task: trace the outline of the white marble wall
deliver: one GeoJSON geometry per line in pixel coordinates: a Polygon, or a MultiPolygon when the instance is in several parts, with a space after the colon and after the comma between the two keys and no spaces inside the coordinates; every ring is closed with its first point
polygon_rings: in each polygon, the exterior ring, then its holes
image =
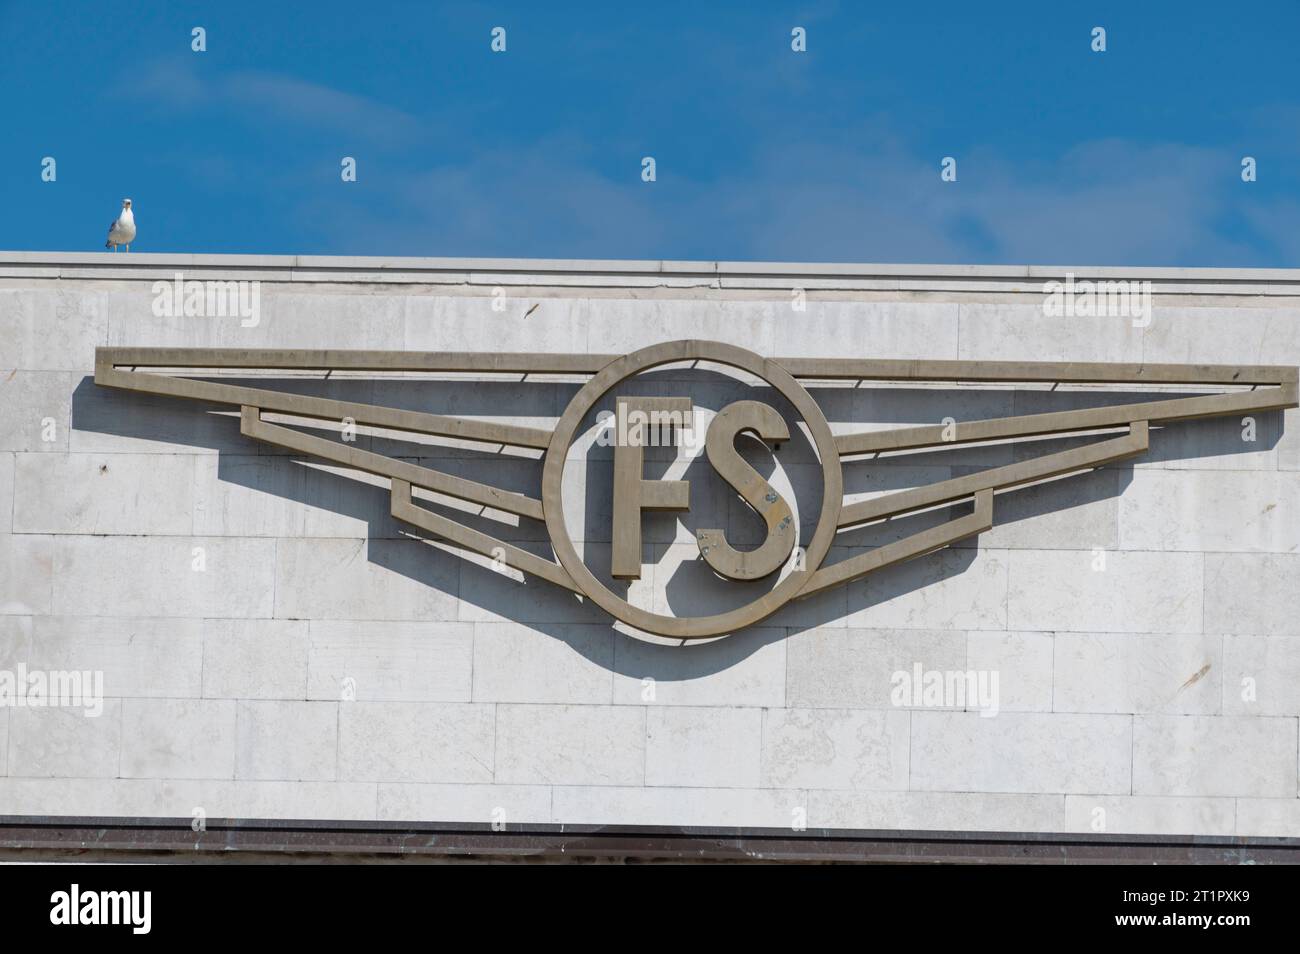
{"type": "MultiPolygon", "coordinates": [[[[242,439],[236,420],[192,403],[110,393],[92,384],[95,345],[525,350],[619,353],[675,337],[713,338],[774,355],[1300,364],[1300,277],[1265,294],[1193,295],[1170,276],[1146,329],[1124,318],[1044,318],[1036,282],[1019,292],[913,281],[912,289],[810,292],[806,313],[791,310],[788,287],[580,287],[512,276],[505,312],[491,310],[491,285],[388,284],[358,268],[357,282],[266,281],[258,328],[227,319],[153,317],[149,281],[123,263],[112,277],[0,277],[0,669],[102,671],[105,709],[96,719],[62,708],[0,708],[0,814],[239,817],[1212,834],[1300,836],[1300,415],[1258,415],[1256,443],[1242,443],[1240,421],[1192,422],[1153,432],[1151,452],[1137,461],[998,498],[991,533],[784,610],[761,626],[721,641],[681,647],[631,637],[543,581],[521,582],[401,533],[383,487],[242,439]],[[891,674],[923,668],[998,673],[1000,710],[891,703],[891,674]]],[[[945,388],[824,395],[835,430],[1095,404],[1094,395],[945,388]]],[[[467,387],[376,384],[369,399],[486,417],[496,408],[542,427],[562,411],[573,385],[491,382],[467,387]]],[[[846,467],[848,492],[863,496],[1017,459],[1022,449],[1001,447],[846,467]]],[[[462,445],[409,448],[374,435],[364,445],[424,458],[537,495],[540,467],[525,454],[484,463],[462,445]]],[[[359,384],[311,381],[302,386],[357,398],[359,384]]],[[[647,543],[671,558],[673,534],[647,527],[647,543]]],[[[586,537],[597,547],[609,540],[599,503],[586,537]]],[[[545,538],[526,526],[511,539],[545,538]]],[[[846,544],[882,543],[866,532],[846,544]]]]}

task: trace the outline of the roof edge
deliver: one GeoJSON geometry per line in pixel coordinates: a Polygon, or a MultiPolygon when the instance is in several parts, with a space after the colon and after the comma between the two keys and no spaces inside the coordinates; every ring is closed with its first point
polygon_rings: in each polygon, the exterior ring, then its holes
{"type": "Polygon", "coordinates": [[[1207,268],[1063,265],[973,265],[870,263],[819,263],[351,256],[0,251],[0,277],[25,277],[132,280],[156,280],[183,271],[271,281],[401,282],[418,284],[595,285],[672,285],[744,288],[849,288],[887,290],[1040,290],[1044,282],[1072,277],[1077,281],[1151,281],[1162,294],[1182,290],[1233,294],[1300,294],[1300,268],[1207,268]]]}

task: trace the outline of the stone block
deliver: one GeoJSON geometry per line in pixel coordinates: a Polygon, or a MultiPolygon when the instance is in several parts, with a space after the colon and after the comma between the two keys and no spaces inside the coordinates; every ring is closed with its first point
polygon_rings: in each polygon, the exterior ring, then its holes
{"type": "Polygon", "coordinates": [[[645,783],[651,786],[714,787],[752,788],[760,785],[760,760],[762,749],[762,710],[750,708],[679,707],[650,707],[646,708],[645,783]]]}
{"type": "Polygon", "coordinates": [[[987,674],[987,686],[992,687],[992,675],[997,674],[996,708],[1000,711],[1052,712],[1054,679],[1053,660],[1055,639],[1053,634],[1038,632],[996,632],[972,631],[967,634],[967,669],[976,674],[977,680],[987,674]]]}
{"type": "Polygon", "coordinates": [[[1009,561],[1007,625],[1016,630],[1141,633],[1146,632],[1200,633],[1202,622],[1202,555],[1198,553],[1176,553],[1117,551],[1011,551],[1009,561]]]}
{"type": "Polygon", "coordinates": [[[110,697],[143,698],[191,698],[199,696],[203,667],[203,633],[206,623],[196,619],[140,617],[67,617],[44,616],[0,618],[0,669],[14,670],[21,663],[30,670],[102,672],[104,694],[110,697]]]}
{"type": "Polygon", "coordinates": [[[777,357],[827,357],[865,355],[877,358],[958,358],[958,305],[947,302],[876,301],[809,301],[806,312],[796,314],[788,306],[776,309],[774,350],[777,357]]]}
{"type": "Polygon", "coordinates": [[[1300,549],[1300,482],[1284,472],[1220,471],[1151,471],[1136,471],[1119,504],[1120,547],[1131,550],[1289,553],[1300,549]]]}
{"type": "Polygon", "coordinates": [[[542,785],[381,783],[378,788],[378,818],[387,821],[416,822],[457,822],[500,825],[504,831],[510,831],[512,826],[523,824],[545,824],[551,821],[551,787],[542,785]]]}
{"type": "Polygon", "coordinates": [[[275,617],[320,620],[343,619],[374,620],[455,620],[457,612],[458,566],[419,540],[284,539],[277,543],[275,579],[276,595],[275,617]]]}
{"type": "Polygon", "coordinates": [[[191,456],[118,454],[49,454],[30,453],[18,455],[14,483],[14,522],[17,533],[124,535],[190,535],[193,531],[193,509],[194,460],[191,456]]]}
{"type": "Polygon", "coordinates": [[[340,781],[481,783],[493,781],[494,733],[493,706],[453,703],[366,702],[360,701],[339,704],[338,769],[340,781]]]}
{"type": "Polygon", "coordinates": [[[663,825],[665,819],[673,819],[673,825],[704,827],[790,828],[807,817],[806,798],[803,792],[768,789],[600,786],[555,786],[552,814],[553,823],[577,825],[663,825]]]}
{"type": "Polygon", "coordinates": [[[300,700],[307,697],[308,675],[308,622],[301,620],[266,620],[211,619],[202,621],[202,695],[206,698],[265,699],[300,700]]]}
{"type": "Polygon", "coordinates": [[[122,778],[173,779],[230,779],[234,778],[236,747],[236,702],[226,700],[166,699],[127,699],[122,701],[122,749],[120,774],[122,778]]]}
{"type": "Polygon", "coordinates": [[[609,626],[576,626],[554,633],[540,632],[524,625],[504,623],[474,623],[473,628],[473,700],[479,702],[606,704],[612,701],[612,673],[615,633],[609,626]]]}
{"type": "Polygon", "coordinates": [[[11,532],[14,507],[15,454],[0,452],[0,533],[7,534],[11,532]]]}
{"type": "MultiPolygon", "coordinates": [[[[589,315],[593,304],[584,299],[562,298],[522,298],[511,290],[505,293],[505,311],[494,311],[492,289],[485,288],[482,295],[450,296],[410,295],[405,298],[405,349],[413,351],[487,351],[584,353],[588,351],[589,315]]],[[[606,353],[597,340],[593,350],[606,353]]]]}
{"type": "Polygon", "coordinates": [[[75,373],[14,369],[0,375],[0,406],[5,410],[0,416],[0,451],[38,453],[60,453],[68,451],[74,391],[83,376],[75,373]]]}
{"type": "Polygon", "coordinates": [[[960,335],[959,358],[966,360],[1121,362],[1139,362],[1143,360],[1143,334],[1141,328],[1134,327],[1132,317],[1080,316],[1047,316],[1043,307],[1045,296],[1029,303],[964,303],[960,305],[960,335]]]}
{"type": "Polygon", "coordinates": [[[1056,712],[1216,714],[1220,713],[1223,679],[1222,638],[1216,635],[1142,633],[1061,633],[1055,636],[1054,707],[1056,712]]]}
{"type": "Polygon", "coordinates": [[[1146,715],[1134,718],[1133,773],[1133,793],[1138,795],[1274,797],[1295,799],[1297,795],[1297,722],[1294,718],[1146,715]]]}
{"type": "Polygon", "coordinates": [[[1205,607],[1204,628],[1207,633],[1300,636],[1300,590],[1294,583],[1300,576],[1300,554],[1209,553],[1205,555],[1204,592],[1205,607]]]}
{"type": "MultiPolygon", "coordinates": [[[[787,705],[801,708],[894,708],[895,687],[902,685],[901,672],[911,681],[916,663],[920,663],[923,671],[965,670],[967,666],[966,636],[963,632],[942,630],[897,630],[830,627],[791,634],[787,642],[787,705]]],[[[904,698],[903,707],[912,707],[912,693],[899,689],[904,698]]]]}
{"type": "Polygon", "coordinates": [[[990,719],[973,712],[912,712],[911,787],[915,790],[1060,794],[1129,794],[1132,781],[1132,721],[1129,716],[1004,712],[990,719]]]}
{"type": "Polygon", "coordinates": [[[642,785],[645,781],[646,740],[646,711],[640,708],[619,706],[504,704],[497,706],[497,740],[496,781],[509,784],[598,785],[642,785]]]}
{"type": "Polygon", "coordinates": [[[846,625],[887,629],[1004,629],[1008,624],[1007,602],[1009,567],[1015,565],[1007,556],[1017,551],[979,550],[958,550],[947,548],[872,573],[847,587],[850,606],[858,599],[865,604],[850,615],[846,625]]]}
{"type": "Polygon", "coordinates": [[[29,616],[33,614],[46,614],[51,611],[54,567],[54,540],[45,536],[10,535],[0,533],[0,615],[29,616]]]}
{"type": "Polygon", "coordinates": [[[84,616],[232,617],[239,618],[272,616],[275,541],[240,538],[182,537],[128,537],[54,536],[53,611],[61,615],[84,616]]]}
{"type": "Polygon", "coordinates": [[[764,786],[782,788],[848,789],[880,789],[900,790],[908,788],[910,715],[903,711],[876,712],[852,709],[786,709],[764,711],[762,777],[764,786]]]}
{"type": "Polygon", "coordinates": [[[241,779],[300,781],[331,781],[337,777],[339,703],[268,700],[238,702],[237,711],[237,739],[235,777],[241,779]]]}
{"type": "Polygon", "coordinates": [[[1300,716],[1300,640],[1283,636],[1230,635],[1223,636],[1223,711],[1225,715],[1256,716],[1300,716]]]}
{"type": "Polygon", "coordinates": [[[474,634],[472,625],[442,621],[410,622],[347,620],[311,620],[307,681],[307,698],[326,700],[353,699],[360,701],[467,702],[471,697],[474,634]]]}
{"type": "Polygon", "coordinates": [[[98,716],[82,705],[34,708],[14,708],[9,717],[8,774],[17,777],[50,777],[115,778],[118,774],[122,735],[122,700],[104,698],[98,716]]]}
{"type": "Polygon", "coordinates": [[[108,321],[105,294],[91,287],[73,285],[68,288],[51,291],[46,283],[39,283],[33,288],[0,288],[0,368],[9,369],[18,368],[37,371],[75,371],[83,373],[94,366],[94,348],[106,343],[108,321]]]}
{"type": "Polygon", "coordinates": [[[782,707],[786,697],[786,630],[768,627],[754,627],[742,633],[716,640],[694,641],[683,645],[678,641],[659,638],[636,638],[619,634],[614,636],[613,702],[626,705],[744,706],[782,707]]]}

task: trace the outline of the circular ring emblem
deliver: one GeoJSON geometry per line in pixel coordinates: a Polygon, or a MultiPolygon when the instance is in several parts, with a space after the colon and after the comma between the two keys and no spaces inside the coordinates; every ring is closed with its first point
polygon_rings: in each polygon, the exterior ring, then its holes
{"type": "Polygon", "coordinates": [[[546,454],[543,475],[543,509],[549,536],[557,558],[581,592],[619,620],[646,632],[682,639],[706,638],[734,632],[767,618],[801,591],[827,554],[836,532],[843,495],[842,476],[838,452],[828,422],[807,390],[778,364],[740,347],[715,342],[684,340],[653,345],[615,360],[592,377],[570,402],[557,426],[546,454]],[[816,530],[806,550],[803,569],[792,571],[765,595],[732,611],[704,617],[677,617],[654,613],[631,605],[599,581],[580,558],[569,535],[564,516],[561,489],[565,462],[582,420],[601,397],[624,380],[661,365],[693,360],[707,361],[744,371],[765,381],[789,401],[807,424],[824,471],[823,494],[816,530]]]}

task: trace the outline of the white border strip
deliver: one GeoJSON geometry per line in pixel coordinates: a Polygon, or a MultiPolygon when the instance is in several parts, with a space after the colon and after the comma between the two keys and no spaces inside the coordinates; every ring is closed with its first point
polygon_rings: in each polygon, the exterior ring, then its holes
{"type": "Polygon", "coordinates": [[[1172,268],[1094,266],[1017,266],[581,260],[323,256],[202,255],[93,252],[0,252],[0,278],[43,278],[153,281],[172,278],[177,270],[196,278],[254,279],[288,282],[395,283],[438,285],[594,287],[637,287],[741,289],[984,292],[1041,292],[1043,283],[1073,274],[1077,280],[1151,281],[1154,294],[1265,295],[1300,296],[1300,269],[1172,268]]]}

